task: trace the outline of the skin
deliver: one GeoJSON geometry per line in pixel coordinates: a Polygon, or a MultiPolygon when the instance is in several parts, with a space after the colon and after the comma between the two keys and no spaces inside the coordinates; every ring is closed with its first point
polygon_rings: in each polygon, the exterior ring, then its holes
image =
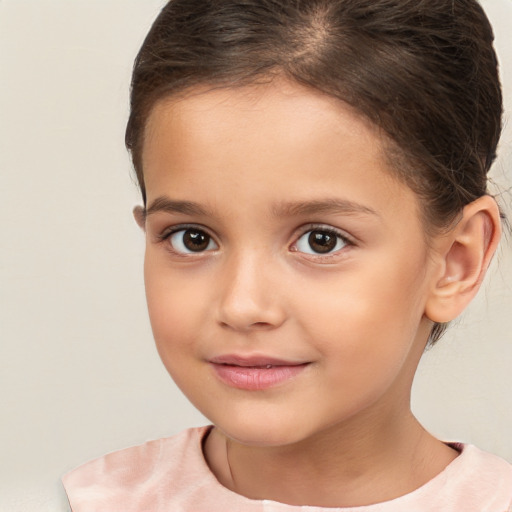
{"type": "Polygon", "coordinates": [[[361,506],[393,499],[416,489],[440,473],[458,454],[426,432],[410,412],[410,394],[413,378],[436,314],[456,316],[475,293],[498,238],[496,213],[489,200],[470,209],[454,231],[427,242],[417,195],[394,177],[383,153],[383,139],[376,128],[339,102],[281,79],[270,84],[235,89],[199,90],[180,99],[168,99],[155,105],[147,124],[143,160],[148,209],[136,209],[135,216],[146,231],[145,283],[150,317],[158,351],[167,370],[191,402],[215,425],[204,446],[205,458],[216,477],[227,488],[253,499],[270,499],[296,505],[361,506]],[[298,375],[266,390],[235,389],[218,378],[209,361],[223,354],[267,356],[306,364],[298,375]],[[312,229],[341,235],[331,253],[317,254],[307,241],[312,229]],[[205,250],[184,253],[183,230],[191,227],[207,234],[205,250]]]}

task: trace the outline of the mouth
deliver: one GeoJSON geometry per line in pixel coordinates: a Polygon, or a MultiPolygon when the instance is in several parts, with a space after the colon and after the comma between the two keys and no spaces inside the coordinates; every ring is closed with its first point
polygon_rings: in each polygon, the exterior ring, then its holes
{"type": "Polygon", "coordinates": [[[246,357],[234,355],[228,355],[213,358],[209,362],[215,374],[222,382],[230,387],[251,391],[258,391],[274,387],[284,383],[294,378],[303,372],[310,363],[290,361],[263,356],[246,357]]]}

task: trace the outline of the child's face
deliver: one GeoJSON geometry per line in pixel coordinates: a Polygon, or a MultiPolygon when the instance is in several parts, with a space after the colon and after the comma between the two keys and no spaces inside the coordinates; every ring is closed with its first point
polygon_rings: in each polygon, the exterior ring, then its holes
{"type": "Polygon", "coordinates": [[[417,198],[410,189],[392,177],[382,154],[380,138],[374,129],[338,102],[297,86],[280,81],[279,85],[207,92],[176,101],[163,102],[155,107],[147,126],[143,160],[148,202],[145,278],[150,317],[160,357],[177,384],[200,411],[229,436],[247,444],[280,445],[307,439],[329,428],[355,426],[371,417],[376,429],[388,417],[408,411],[410,386],[431,325],[423,313],[435,272],[424,238],[417,198]]]}

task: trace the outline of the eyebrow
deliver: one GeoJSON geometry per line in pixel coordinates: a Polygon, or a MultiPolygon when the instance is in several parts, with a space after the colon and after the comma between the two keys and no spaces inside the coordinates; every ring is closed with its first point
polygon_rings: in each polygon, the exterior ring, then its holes
{"type": "Polygon", "coordinates": [[[272,210],[273,215],[279,217],[308,215],[321,213],[330,214],[341,214],[346,215],[361,214],[374,215],[379,217],[379,215],[374,209],[349,200],[334,198],[328,198],[320,200],[288,202],[283,202],[274,206],[272,210]]]}
{"type": "MultiPolygon", "coordinates": [[[[282,202],[276,204],[271,208],[271,212],[274,217],[285,217],[300,216],[318,214],[340,214],[347,215],[362,214],[380,216],[374,209],[349,200],[334,198],[327,198],[321,200],[282,202]]],[[[209,209],[197,203],[190,201],[173,200],[165,196],[162,196],[155,199],[145,211],[145,218],[157,212],[176,213],[192,216],[206,216],[213,217],[214,213],[209,209]]]]}
{"type": "Polygon", "coordinates": [[[213,213],[208,209],[194,202],[174,200],[164,196],[162,196],[155,199],[145,211],[145,217],[158,212],[173,213],[178,213],[192,216],[196,215],[201,216],[213,216],[213,213]]]}

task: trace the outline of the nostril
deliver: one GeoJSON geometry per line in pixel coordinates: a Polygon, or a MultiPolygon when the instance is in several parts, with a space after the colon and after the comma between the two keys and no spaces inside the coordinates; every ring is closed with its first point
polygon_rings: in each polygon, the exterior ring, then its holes
{"type": "Polygon", "coordinates": [[[221,321],[223,322],[220,322],[221,327],[231,329],[236,328],[234,329],[241,330],[251,330],[258,329],[262,330],[270,328],[272,328],[272,324],[267,322],[259,322],[249,323],[245,326],[239,326],[241,325],[233,326],[235,325],[228,323],[230,322],[221,321]]]}
{"type": "Polygon", "coordinates": [[[269,323],[265,322],[254,322],[250,327],[250,328],[257,329],[264,329],[272,327],[273,326],[269,323]]]}

